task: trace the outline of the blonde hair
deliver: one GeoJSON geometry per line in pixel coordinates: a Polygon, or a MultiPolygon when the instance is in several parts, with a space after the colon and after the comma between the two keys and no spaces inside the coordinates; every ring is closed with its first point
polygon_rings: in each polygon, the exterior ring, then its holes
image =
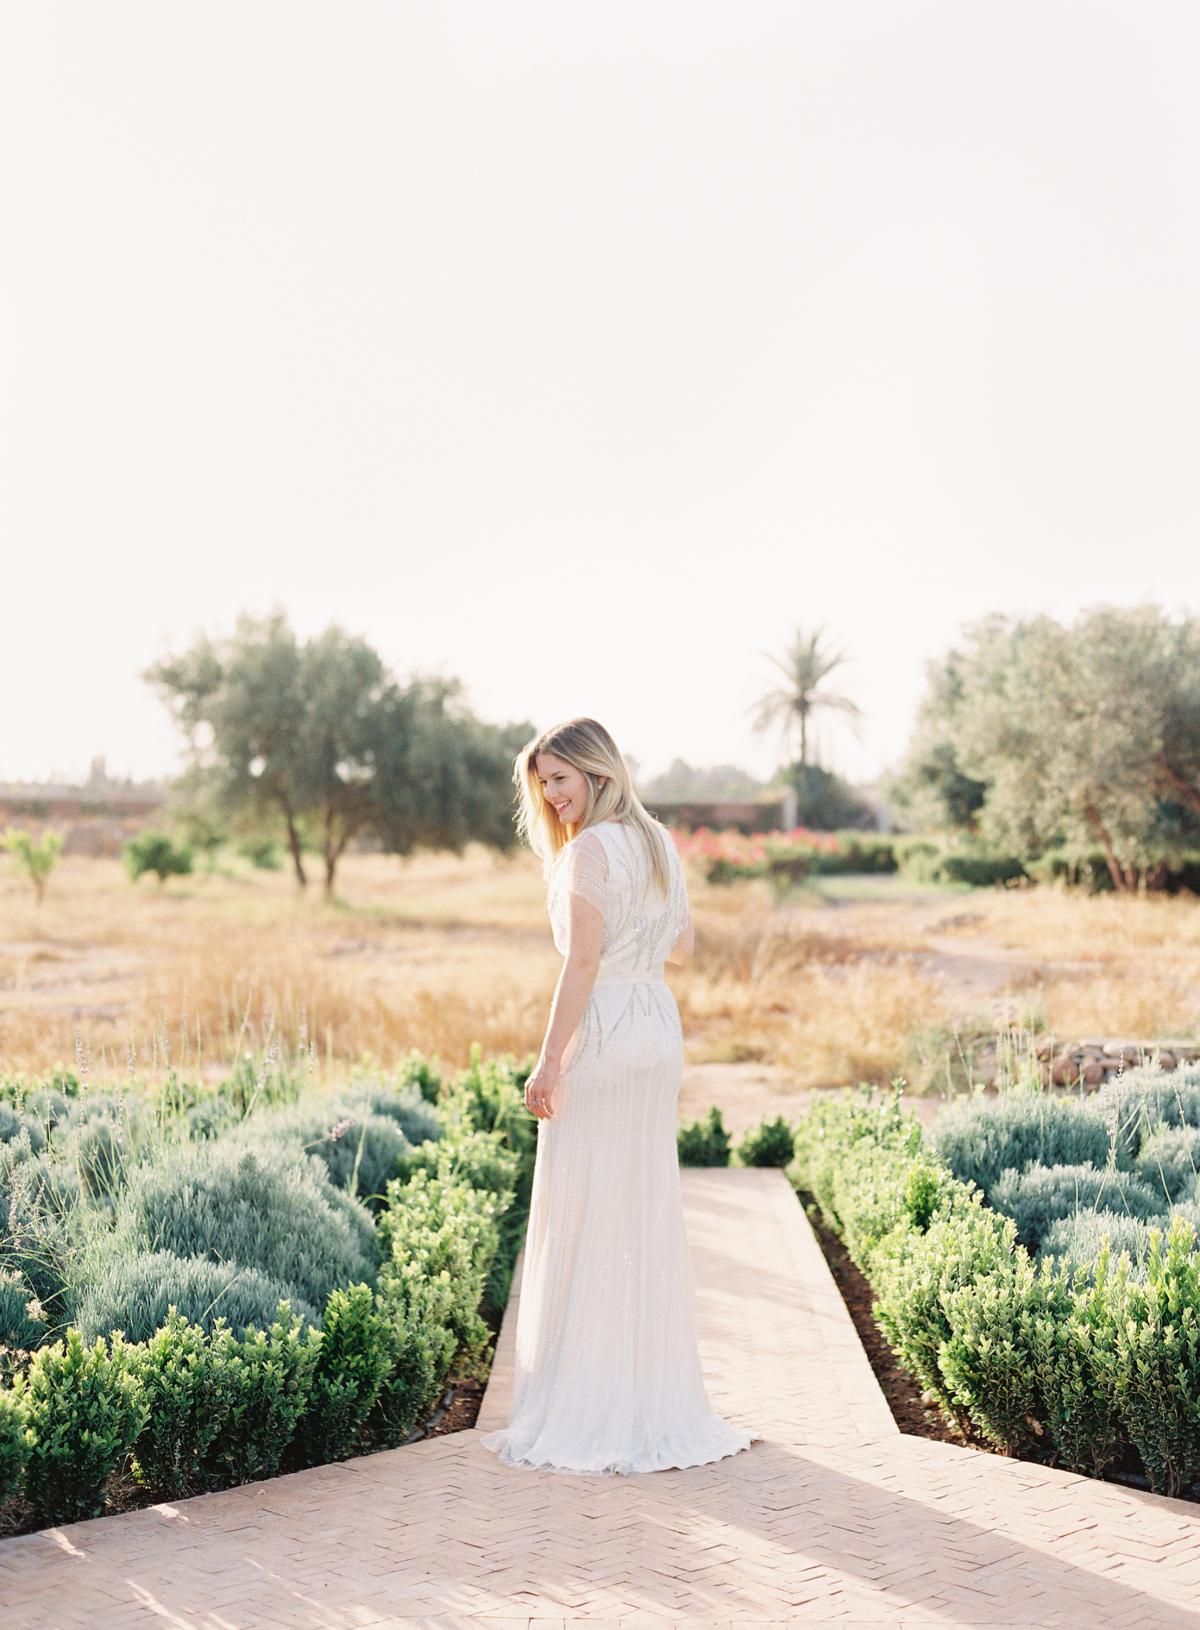
{"type": "Polygon", "coordinates": [[[612,736],[598,721],[589,717],[575,717],[547,729],[523,747],[514,760],[514,779],[518,794],[517,829],[521,836],[541,858],[545,875],[564,846],[587,828],[605,820],[620,820],[637,831],[645,845],[652,876],[665,899],[672,878],[665,844],[673,841],[665,825],[647,811],[635,793],[629,770],[612,736]],[[587,782],[586,807],[580,822],[563,824],[552,808],[539,781],[535,758],[542,753],[554,754],[581,772],[587,782]]]}

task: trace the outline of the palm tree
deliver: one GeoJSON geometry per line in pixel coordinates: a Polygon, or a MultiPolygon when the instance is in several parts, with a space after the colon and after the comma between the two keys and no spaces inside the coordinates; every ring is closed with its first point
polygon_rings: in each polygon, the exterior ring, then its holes
{"type": "Polygon", "coordinates": [[[799,727],[800,765],[807,766],[810,717],[822,710],[847,714],[857,736],[862,712],[856,703],[844,695],[822,692],[821,686],[831,673],[847,659],[844,653],[829,653],[822,645],[824,628],[820,627],[810,634],[797,627],[784,662],[762,652],[785,675],[786,686],[773,689],[752,705],[758,711],[752,725],[755,730],[767,729],[776,724],[781,725],[786,750],[794,729],[799,727]]]}

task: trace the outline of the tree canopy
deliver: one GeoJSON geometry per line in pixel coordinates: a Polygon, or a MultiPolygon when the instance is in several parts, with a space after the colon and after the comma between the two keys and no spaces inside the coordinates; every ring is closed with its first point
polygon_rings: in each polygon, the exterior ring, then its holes
{"type": "Polygon", "coordinates": [[[307,884],[304,849],[317,848],[323,860],[325,892],[332,894],[338,862],[353,838],[369,832],[386,851],[407,855],[419,844],[460,850],[472,838],[508,850],[516,843],[510,804],[512,758],[534,729],[528,722],[501,728],[480,722],[465,708],[459,680],[419,677],[401,685],[369,644],[333,625],[311,640],[299,641],[280,610],[265,618],[239,617],[232,635],[222,639],[198,638],[189,650],[153,664],[143,675],[158,691],[187,735],[191,762],[186,779],[192,795],[204,788],[228,816],[283,830],[299,885],[307,884]]]}
{"type": "Polygon", "coordinates": [[[927,668],[927,686],[905,762],[888,781],[886,795],[910,824],[969,831],[1024,858],[1036,858],[1055,845],[1095,845],[1102,851],[1115,887],[1127,890],[1154,876],[1200,842],[1200,623],[1188,617],[1173,622],[1156,605],[1122,608],[1101,605],[1087,610],[1068,628],[1046,614],[1021,619],[995,614],[967,627],[961,646],[927,668]]]}

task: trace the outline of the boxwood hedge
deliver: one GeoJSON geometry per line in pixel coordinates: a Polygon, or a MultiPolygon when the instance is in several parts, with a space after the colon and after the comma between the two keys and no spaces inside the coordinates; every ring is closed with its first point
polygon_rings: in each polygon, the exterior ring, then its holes
{"type": "MultiPolygon", "coordinates": [[[[387,1120],[379,1145],[404,1159],[387,1181],[377,1223],[361,1201],[332,1182],[327,1165],[286,1136],[278,1147],[241,1136],[249,1104],[234,1100],[234,1115],[208,1115],[199,1141],[186,1118],[202,1095],[179,1092],[176,1126],[129,1149],[113,1211],[93,1197],[64,1158],[78,1127],[119,1119],[107,1105],[93,1116],[72,1095],[50,1147],[36,1151],[25,1127],[0,1146],[0,1198],[15,1230],[0,1236],[0,1314],[29,1352],[12,1347],[13,1380],[0,1383],[0,1527],[25,1528],[102,1512],[114,1479],[134,1477],[149,1498],[169,1499],[404,1442],[428,1417],[452,1372],[477,1373],[484,1365],[497,1289],[506,1294],[531,1189],[536,1129],[523,1105],[524,1066],[473,1053],[471,1066],[452,1081],[410,1059],[390,1117],[382,1108],[386,1085],[355,1096],[361,1112],[387,1120]],[[71,1322],[47,1314],[25,1260],[47,1239],[60,1253],[44,1273],[71,1322]]],[[[37,1087],[0,1081],[0,1100],[21,1110],[37,1087]]]]}
{"type": "MultiPolygon", "coordinates": [[[[1089,1119],[1070,1103],[1064,1112],[1028,1093],[968,1106],[950,1117],[951,1137],[926,1140],[918,1123],[903,1110],[901,1083],[891,1093],[822,1102],[798,1122],[789,1179],[802,1195],[811,1195],[873,1287],[876,1318],[903,1365],[919,1380],[951,1422],[969,1424],[1003,1452],[1050,1459],[1067,1469],[1097,1476],[1118,1465],[1140,1465],[1153,1491],[1185,1494],[1200,1476],[1200,1254],[1194,1217],[1186,1205],[1150,1219],[1139,1272],[1127,1251],[1129,1233],[1082,1207],[1075,1222],[1099,1242],[1095,1259],[1080,1263],[1077,1251],[1059,1254],[1067,1217],[1052,1225],[1047,1255],[1036,1261],[1018,1240],[1016,1222],[988,1206],[977,1176],[994,1188],[1018,1151],[1028,1164],[1083,1147],[1100,1152],[1089,1119]],[[979,1132],[979,1149],[972,1153],[963,1130],[969,1125],[979,1132]]],[[[1137,1156],[1138,1135],[1126,1139],[1125,1159],[1137,1156]]]]}

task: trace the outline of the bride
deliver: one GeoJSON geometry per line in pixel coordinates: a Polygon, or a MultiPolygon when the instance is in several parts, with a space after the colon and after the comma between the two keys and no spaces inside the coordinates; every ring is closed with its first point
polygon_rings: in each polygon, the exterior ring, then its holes
{"type": "Polygon", "coordinates": [[[583,716],[549,729],[523,748],[515,761],[520,833],[542,859],[553,942],[564,958],[540,1054],[525,1087],[526,1105],[540,1121],[517,1313],[515,1377],[508,1424],[479,1438],[507,1464],[578,1474],[627,1474],[698,1465],[736,1453],[762,1438],[718,1416],[706,1393],[697,1346],[694,1282],[684,1221],[676,1139],[682,1060],[682,1023],[663,966],[682,964],[693,952],[693,932],[682,864],[671,836],[637,799],[622,753],[602,724],[583,716]]]}

